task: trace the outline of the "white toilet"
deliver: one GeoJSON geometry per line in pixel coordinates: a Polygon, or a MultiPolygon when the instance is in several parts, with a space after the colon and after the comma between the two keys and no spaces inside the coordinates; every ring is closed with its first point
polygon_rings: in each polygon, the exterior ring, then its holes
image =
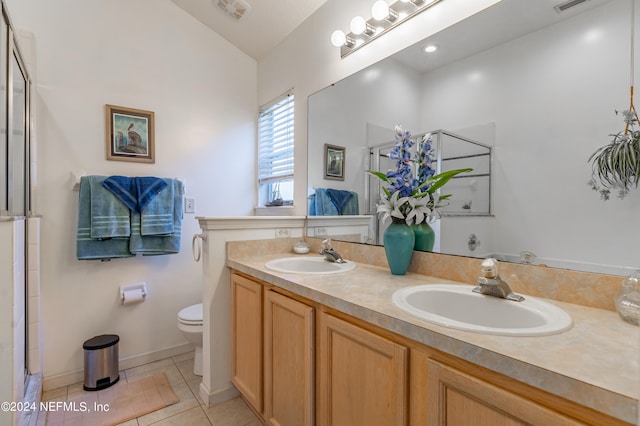
{"type": "Polygon", "coordinates": [[[178,328],[183,334],[187,340],[195,346],[195,355],[193,371],[194,375],[202,376],[203,363],[202,360],[203,333],[203,304],[199,303],[182,309],[178,314],[178,328]]]}

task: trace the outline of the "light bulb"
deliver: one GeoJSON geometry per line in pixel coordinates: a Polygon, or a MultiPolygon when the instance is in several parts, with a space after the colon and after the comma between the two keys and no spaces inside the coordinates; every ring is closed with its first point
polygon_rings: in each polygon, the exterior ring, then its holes
{"type": "Polygon", "coordinates": [[[431,53],[437,51],[439,48],[440,47],[436,44],[430,44],[432,45],[427,45],[424,49],[425,52],[427,53],[431,53]]]}
{"type": "Polygon", "coordinates": [[[371,12],[373,18],[377,20],[383,20],[389,16],[389,8],[385,0],[378,0],[373,4],[371,12]]]}
{"type": "Polygon", "coordinates": [[[332,33],[331,38],[331,42],[333,46],[338,47],[339,47],[345,44],[346,40],[346,36],[344,32],[340,30],[336,30],[332,33]]]}
{"type": "Polygon", "coordinates": [[[365,31],[366,27],[366,22],[363,17],[359,16],[355,16],[351,21],[350,25],[350,29],[353,34],[357,35],[361,34],[365,31]]]}

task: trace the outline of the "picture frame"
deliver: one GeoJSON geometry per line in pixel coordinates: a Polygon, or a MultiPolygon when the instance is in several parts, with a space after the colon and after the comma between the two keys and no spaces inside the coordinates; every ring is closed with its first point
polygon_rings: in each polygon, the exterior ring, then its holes
{"type": "Polygon", "coordinates": [[[106,154],[107,160],[118,161],[125,161],[147,163],[155,163],[154,130],[154,112],[138,109],[106,104],[106,154]]]}
{"type": "Polygon", "coordinates": [[[341,146],[325,144],[324,155],[324,178],[332,180],[344,180],[345,170],[346,148],[341,146]]]}

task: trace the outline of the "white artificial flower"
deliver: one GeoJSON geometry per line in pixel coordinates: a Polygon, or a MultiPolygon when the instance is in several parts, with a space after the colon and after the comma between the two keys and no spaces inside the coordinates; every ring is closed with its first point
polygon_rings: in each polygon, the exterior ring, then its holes
{"type": "Polygon", "coordinates": [[[419,198],[420,199],[411,197],[408,201],[411,207],[411,209],[407,216],[405,220],[408,226],[413,222],[415,217],[415,223],[419,224],[423,222],[425,218],[429,216],[432,210],[428,206],[429,200],[427,197],[419,198]]]}

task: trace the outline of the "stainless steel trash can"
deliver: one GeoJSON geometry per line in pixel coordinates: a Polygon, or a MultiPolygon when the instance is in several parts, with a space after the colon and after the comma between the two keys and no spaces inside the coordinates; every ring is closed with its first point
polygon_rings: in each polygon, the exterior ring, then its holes
{"type": "Polygon", "coordinates": [[[95,391],[107,388],[119,381],[119,352],[118,347],[119,335],[106,334],[94,337],[84,342],[83,346],[84,354],[84,382],[83,389],[87,391],[95,391]]]}

